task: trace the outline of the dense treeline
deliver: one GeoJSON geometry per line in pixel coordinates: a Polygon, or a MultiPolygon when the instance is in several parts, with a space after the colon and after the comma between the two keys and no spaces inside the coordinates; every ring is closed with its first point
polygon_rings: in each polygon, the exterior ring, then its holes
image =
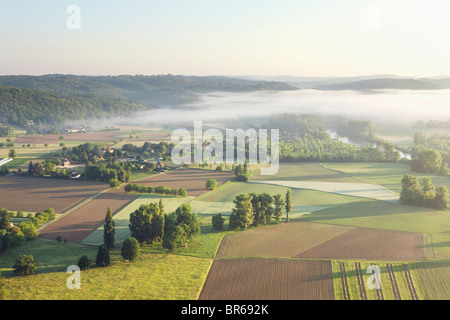
{"type": "Polygon", "coordinates": [[[412,127],[414,129],[450,129],[450,119],[446,121],[430,120],[427,122],[422,121],[424,120],[419,120],[414,123],[412,127]]]}
{"type": "Polygon", "coordinates": [[[342,142],[337,138],[331,138],[322,119],[313,115],[304,115],[286,114],[270,118],[269,123],[270,128],[280,128],[280,161],[288,162],[291,161],[400,161],[400,153],[395,150],[395,146],[388,142],[376,138],[374,134],[375,128],[370,121],[342,121],[340,124],[340,132],[344,132],[346,136],[360,141],[371,142],[376,142],[376,146],[362,146],[354,145],[342,142]]]}
{"type": "Polygon", "coordinates": [[[286,195],[286,200],[283,199],[281,194],[272,195],[265,193],[260,194],[252,193],[243,193],[238,195],[233,202],[235,205],[230,216],[229,223],[231,230],[244,230],[251,227],[255,227],[265,225],[269,223],[274,216],[277,222],[281,221],[281,217],[283,212],[283,208],[286,210],[287,217],[291,209],[291,204],[290,194],[289,191],[286,195]]]}
{"type": "Polygon", "coordinates": [[[371,121],[361,120],[350,120],[348,121],[342,121],[338,124],[337,133],[342,136],[344,136],[354,141],[373,142],[377,141],[375,134],[375,127],[371,121]]]}
{"type": "Polygon", "coordinates": [[[432,179],[428,177],[422,179],[420,184],[418,178],[411,175],[405,175],[402,179],[402,189],[400,197],[401,202],[405,204],[414,205],[424,207],[428,207],[437,209],[442,210],[447,207],[448,191],[447,186],[440,186],[436,188],[432,183],[432,179]]]}
{"type": "Polygon", "coordinates": [[[437,134],[428,137],[421,132],[417,132],[414,136],[414,140],[412,148],[412,154],[413,160],[411,164],[411,170],[415,172],[435,174],[444,176],[448,174],[448,164],[450,160],[450,135],[446,134],[439,135],[437,134]]]}
{"type": "MultiPolygon", "coordinates": [[[[54,210],[51,208],[45,210],[45,211],[36,213],[32,218],[31,216],[26,220],[21,222],[16,226],[10,221],[14,213],[2,208],[0,211],[0,251],[4,251],[11,247],[15,247],[23,245],[26,241],[30,241],[36,239],[38,235],[37,229],[46,223],[54,219],[56,215],[54,210]]],[[[19,211],[16,215],[19,218],[23,218],[23,213],[19,211]]]]}
{"type": "Polygon", "coordinates": [[[5,137],[10,136],[14,134],[14,128],[10,126],[3,126],[0,122],[0,137],[5,137]]]}
{"type": "Polygon", "coordinates": [[[287,162],[294,161],[375,161],[379,162],[386,161],[400,161],[400,153],[396,151],[394,145],[385,141],[377,141],[376,147],[367,146],[363,147],[342,142],[337,139],[333,139],[328,135],[321,139],[310,137],[303,137],[305,138],[296,137],[292,139],[280,141],[280,161],[287,162]]]}
{"type": "Polygon", "coordinates": [[[175,189],[175,188],[171,189],[164,186],[160,186],[154,187],[150,186],[146,186],[134,183],[135,184],[128,184],[123,188],[127,192],[132,192],[141,193],[152,194],[169,195],[186,197],[187,193],[186,189],[182,188],[175,189]]]}
{"type": "Polygon", "coordinates": [[[163,247],[173,251],[182,246],[186,246],[188,241],[194,236],[200,234],[200,226],[197,218],[192,212],[192,207],[188,204],[184,204],[177,208],[176,211],[170,214],[165,214],[161,198],[158,203],[151,203],[146,205],[142,205],[130,215],[130,222],[129,226],[132,237],[136,239],[141,244],[146,242],[151,243],[161,241],[163,247]]]}

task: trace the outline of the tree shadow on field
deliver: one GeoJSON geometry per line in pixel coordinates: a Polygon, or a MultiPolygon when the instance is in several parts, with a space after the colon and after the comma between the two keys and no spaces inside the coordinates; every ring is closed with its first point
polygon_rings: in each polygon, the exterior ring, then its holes
{"type": "Polygon", "coordinates": [[[370,201],[357,201],[322,210],[302,217],[301,220],[313,222],[316,221],[344,219],[382,216],[398,214],[406,214],[435,211],[432,209],[410,206],[379,200],[372,200],[370,201]]]}

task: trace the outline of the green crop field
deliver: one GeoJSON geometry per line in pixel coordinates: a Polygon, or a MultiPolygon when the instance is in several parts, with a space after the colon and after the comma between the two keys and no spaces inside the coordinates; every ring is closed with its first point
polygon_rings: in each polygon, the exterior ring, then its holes
{"type": "Polygon", "coordinates": [[[144,299],[155,300],[193,300],[197,299],[212,262],[211,258],[200,258],[191,256],[149,253],[143,250],[139,259],[133,263],[123,261],[118,248],[110,252],[111,264],[108,268],[95,267],[81,272],[81,290],[69,290],[65,284],[70,274],[66,273],[67,267],[76,264],[81,255],[87,255],[95,264],[95,257],[97,249],[80,245],[59,243],[52,241],[38,239],[21,247],[12,249],[8,256],[2,256],[0,260],[0,269],[5,279],[6,291],[7,293],[5,299],[18,300],[107,300],[111,299],[126,300],[140,300],[144,299]],[[20,254],[28,254],[33,253],[38,268],[36,275],[21,277],[12,276],[12,266],[16,257],[20,254]]]}

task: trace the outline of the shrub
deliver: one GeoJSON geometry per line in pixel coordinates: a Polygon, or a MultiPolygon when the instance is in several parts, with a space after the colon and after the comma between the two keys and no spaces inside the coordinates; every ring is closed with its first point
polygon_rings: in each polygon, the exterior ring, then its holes
{"type": "Polygon", "coordinates": [[[214,229],[217,230],[222,230],[223,228],[224,222],[225,220],[220,213],[218,214],[213,216],[212,219],[212,224],[214,229]]]}
{"type": "Polygon", "coordinates": [[[82,255],[84,256],[80,257],[77,264],[81,271],[82,270],[88,270],[92,265],[90,260],[87,255],[82,255]]]}
{"type": "Polygon", "coordinates": [[[27,241],[35,240],[39,234],[39,233],[36,229],[35,225],[30,221],[26,222],[21,222],[19,225],[20,228],[27,241]]]}
{"type": "Polygon", "coordinates": [[[121,182],[117,179],[110,179],[109,182],[110,187],[116,189],[117,189],[121,186],[121,182]]]}
{"type": "Polygon", "coordinates": [[[99,267],[106,267],[110,265],[110,259],[109,252],[106,246],[106,245],[103,244],[99,246],[96,258],[96,266],[99,267]]]}
{"type": "Polygon", "coordinates": [[[36,274],[36,271],[37,267],[36,267],[34,259],[32,255],[20,255],[16,260],[16,262],[14,266],[13,265],[14,270],[14,274],[18,276],[25,276],[33,274],[36,274]]]}
{"type": "Polygon", "coordinates": [[[139,243],[137,239],[132,237],[128,237],[123,243],[123,245],[121,249],[121,254],[124,260],[134,261],[139,257],[140,253],[140,247],[139,243]]]}
{"type": "Polygon", "coordinates": [[[209,190],[213,190],[217,188],[217,181],[214,179],[208,179],[206,182],[206,188],[209,190]]]}

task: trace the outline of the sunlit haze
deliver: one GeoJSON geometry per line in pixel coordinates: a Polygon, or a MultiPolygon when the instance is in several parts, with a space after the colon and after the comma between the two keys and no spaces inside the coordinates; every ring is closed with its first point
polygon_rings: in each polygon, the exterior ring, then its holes
{"type": "Polygon", "coordinates": [[[127,1],[31,1],[2,1],[0,13],[0,31],[2,42],[0,53],[0,74],[48,74],[53,73],[99,75],[140,74],[233,75],[349,76],[375,74],[394,74],[403,76],[426,77],[450,74],[450,45],[448,39],[450,28],[450,4],[445,0],[420,1],[416,0],[342,1],[293,1],[289,0],[269,1],[213,1],[209,0],[127,1]],[[67,10],[73,4],[80,9],[79,28],[67,28],[67,21],[72,16],[67,10]]]}

